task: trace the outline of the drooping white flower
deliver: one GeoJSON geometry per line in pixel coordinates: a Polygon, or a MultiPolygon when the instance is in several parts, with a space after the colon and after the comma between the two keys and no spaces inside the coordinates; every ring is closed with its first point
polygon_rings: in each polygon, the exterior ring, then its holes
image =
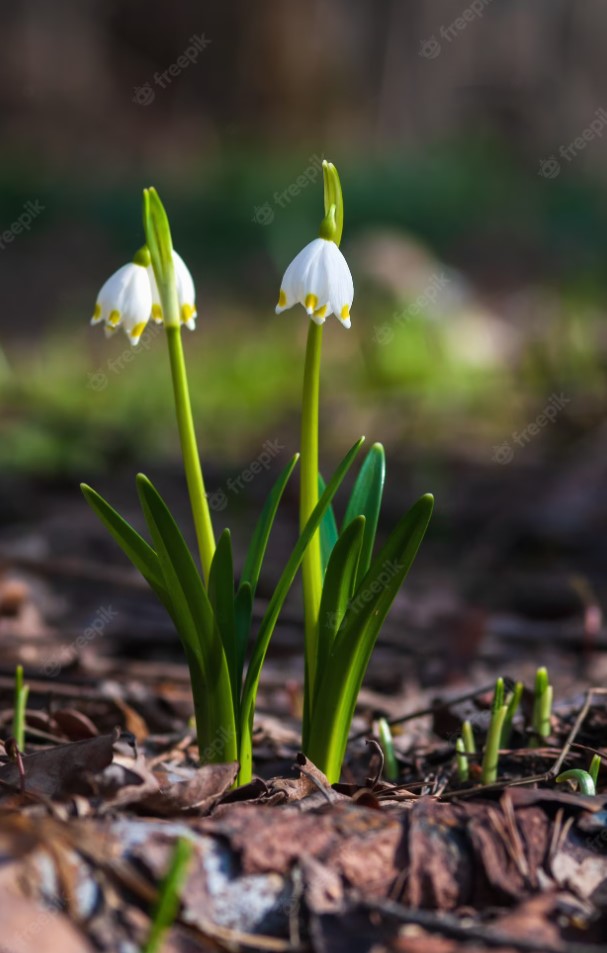
{"type": "MultiPolygon", "coordinates": [[[[192,276],[187,266],[179,254],[173,249],[173,260],[178,301],[179,305],[181,322],[190,330],[195,330],[197,313],[195,302],[195,289],[192,276]]],[[[163,316],[160,296],[151,264],[148,268],[149,279],[151,284],[153,301],[152,306],[152,319],[159,324],[163,322],[163,316]]]]}
{"type": "Polygon", "coordinates": [[[146,267],[134,261],[118,269],[103,285],[98,295],[91,323],[93,325],[104,322],[106,333],[109,337],[121,325],[132,345],[137,344],[149,320],[152,309],[152,291],[146,267]]]}
{"type": "Polygon", "coordinates": [[[276,313],[280,313],[300,302],[314,322],[321,325],[331,313],[335,314],[345,328],[351,328],[350,311],[354,294],[352,277],[346,260],[335,242],[324,238],[317,238],[304,247],[287,268],[282,281],[276,313]]]}

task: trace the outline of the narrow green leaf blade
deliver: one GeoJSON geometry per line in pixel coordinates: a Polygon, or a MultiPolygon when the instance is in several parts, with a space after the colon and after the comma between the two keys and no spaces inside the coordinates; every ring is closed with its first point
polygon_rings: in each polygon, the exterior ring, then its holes
{"type": "MultiPolygon", "coordinates": [[[[326,572],[330,556],[339,535],[333,507],[329,505],[321,522],[319,533],[320,537],[321,557],[323,576],[326,572]]],[[[319,495],[319,499],[326,489],[326,485],[321,474],[318,475],[319,495]]]]}
{"type": "Polygon", "coordinates": [[[253,596],[250,583],[244,581],[239,588],[235,600],[236,644],[236,652],[238,684],[241,685],[248,642],[251,629],[253,604],[253,596]]]}
{"type": "Polygon", "coordinates": [[[83,483],[81,489],[85,499],[125,554],[159,596],[161,591],[168,598],[158,557],[153,549],[108,502],[89,486],[83,483]]]}
{"type": "Polygon", "coordinates": [[[163,499],[144,474],[138,474],[137,487],[144,514],[153,538],[167,588],[170,592],[174,611],[173,615],[190,664],[194,659],[196,671],[192,673],[192,687],[196,709],[197,733],[202,756],[206,753],[209,761],[224,761],[235,760],[237,755],[237,737],[229,669],[223,645],[218,633],[213,611],[196,565],[179,529],[163,499]]]}
{"type": "Polygon", "coordinates": [[[341,462],[304,527],[281,576],[262,620],[247,673],[243,692],[241,713],[240,780],[241,784],[250,779],[252,767],[252,733],[254,709],[260,674],[270,640],[284,601],[300,566],[308,543],[316,531],[327,508],[342,482],[365,438],[361,438],[350,450],[341,462]]]}
{"type": "Polygon", "coordinates": [[[429,493],[418,500],[398,524],[377,556],[353,596],[341,626],[334,640],[330,657],[317,685],[307,755],[333,781],[338,780],[357,698],[379,631],[397,593],[413,562],[427,528],[433,508],[433,497],[429,493]]]}
{"type": "Polygon", "coordinates": [[[241,576],[240,584],[249,583],[254,597],[269,537],[280,501],[285,489],[299,458],[299,454],[295,454],[280,474],[266,500],[255,529],[248,550],[241,576]]]}
{"type": "Polygon", "coordinates": [[[357,516],[364,515],[366,519],[365,530],[357,575],[357,584],[361,581],[368,570],[371,563],[381,506],[385,479],[385,455],[384,448],[379,442],[371,447],[363,464],[353,488],[347,507],[343,525],[344,529],[357,516]]]}
{"type": "Polygon", "coordinates": [[[240,696],[240,688],[237,671],[236,621],[235,612],[234,571],[230,530],[225,529],[218,542],[209,571],[208,594],[218,631],[221,638],[230,674],[233,700],[238,700],[240,696]]]}
{"type": "Polygon", "coordinates": [[[365,517],[359,516],[352,520],[338,539],[330,556],[324,581],[319,614],[318,658],[316,671],[321,672],[325,669],[333,643],[334,637],[340,626],[349,602],[354,591],[357,571],[364,535],[365,517]]]}

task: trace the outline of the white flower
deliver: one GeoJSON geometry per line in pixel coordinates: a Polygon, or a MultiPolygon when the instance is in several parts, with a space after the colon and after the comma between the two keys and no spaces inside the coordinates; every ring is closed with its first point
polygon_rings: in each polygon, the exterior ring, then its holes
{"type": "Polygon", "coordinates": [[[152,291],[146,267],[133,262],[119,268],[105,283],[100,290],[91,323],[96,324],[104,322],[107,336],[111,335],[121,325],[133,345],[137,344],[149,320],[152,309],[152,291]]]}
{"type": "Polygon", "coordinates": [[[295,258],[287,268],[282,281],[276,313],[280,313],[298,303],[302,304],[311,318],[318,324],[323,324],[327,316],[333,312],[346,328],[351,327],[350,312],[354,294],[352,277],[347,262],[335,242],[322,238],[317,238],[306,246],[295,258]]]}
{"type": "MultiPolygon", "coordinates": [[[[195,302],[195,288],[191,273],[179,254],[173,249],[173,259],[177,292],[181,322],[190,330],[194,330],[197,313],[195,302]]],[[[148,268],[149,279],[151,284],[153,300],[152,307],[152,319],[158,324],[162,323],[163,317],[159,292],[151,264],[148,268]]]]}

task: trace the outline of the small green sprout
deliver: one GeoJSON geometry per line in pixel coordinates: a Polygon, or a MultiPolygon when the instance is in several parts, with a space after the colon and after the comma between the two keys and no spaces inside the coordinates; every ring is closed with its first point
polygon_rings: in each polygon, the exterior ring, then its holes
{"type": "Polygon", "coordinates": [[[384,773],[387,780],[394,782],[398,777],[399,772],[395,754],[392,733],[388,721],[384,718],[380,718],[378,722],[378,731],[380,744],[383,752],[385,761],[384,766],[384,773]]]}
{"type": "Polygon", "coordinates": [[[556,779],[557,784],[567,781],[572,782],[578,786],[581,793],[585,795],[589,795],[593,796],[596,794],[595,783],[590,773],[581,769],[570,769],[560,774],[556,779]]]}
{"type": "Polygon", "coordinates": [[[464,747],[464,751],[468,754],[476,754],[476,748],[471,721],[467,720],[462,724],[462,739],[464,747]]]}
{"type": "Polygon", "coordinates": [[[517,682],[514,687],[507,700],[507,710],[504,721],[500,743],[501,748],[509,748],[513,721],[519,706],[523,692],[523,682],[517,682]]]}
{"type": "Polygon", "coordinates": [[[497,679],[492,708],[491,718],[482,762],[481,777],[482,784],[494,783],[497,779],[500,743],[504,721],[509,707],[504,702],[504,683],[501,677],[497,679]]]}
{"type": "Polygon", "coordinates": [[[15,677],[14,712],[12,733],[18,749],[21,753],[24,749],[25,741],[25,732],[26,722],[25,715],[29,691],[29,686],[24,684],[23,680],[24,676],[22,665],[17,665],[15,677]]]}
{"type": "Polygon", "coordinates": [[[601,758],[599,754],[594,754],[589,767],[588,771],[593,781],[595,789],[596,790],[598,783],[598,777],[601,764],[601,758]]]}
{"type": "Polygon", "coordinates": [[[549,738],[551,730],[551,713],[553,697],[553,689],[549,682],[547,669],[542,667],[537,670],[535,682],[532,724],[534,735],[532,742],[532,747],[539,747],[549,738]]]}
{"type": "Polygon", "coordinates": [[[456,741],[456,759],[458,780],[463,783],[469,781],[469,761],[467,756],[465,743],[462,737],[459,737],[456,741]]]}
{"type": "Polygon", "coordinates": [[[193,846],[191,842],[182,838],[177,841],[173,852],[168,870],[159,887],[158,899],[154,910],[152,924],[147,941],[143,949],[143,953],[159,953],[162,947],[164,936],[175,920],[179,909],[181,893],[185,882],[189,862],[193,852],[193,846]]]}

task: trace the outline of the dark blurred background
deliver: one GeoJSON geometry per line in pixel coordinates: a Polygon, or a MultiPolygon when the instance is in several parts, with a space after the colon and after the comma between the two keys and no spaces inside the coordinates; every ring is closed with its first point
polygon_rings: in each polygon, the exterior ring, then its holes
{"type": "Polygon", "coordinates": [[[85,520],[76,482],[82,478],[134,504],[131,475],[138,468],[178,471],[178,455],[163,334],[150,331],[132,361],[122,334],[109,341],[87,324],[101,283],[141,245],[141,188],[156,185],[169,211],[175,243],[196,278],[200,317],[197,332],[184,335],[209,489],[227,497],[217,521],[248,525],[281,461],[298,446],[298,414],[307,318],[300,307],[277,317],[273,311],[282,272],[295,253],[314,237],[322,214],[321,159],[335,161],[343,181],[346,217],[343,247],[356,283],[351,332],[331,320],[326,325],[323,371],[322,458],[327,471],[361,432],[386,444],[389,456],[386,523],[424,489],[437,493],[437,515],[417,580],[435,609],[446,586],[446,613],[480,604],[530,616],[584,619],[589,606],[600,607],[604,590],[606,443],[607,62],[604,55],[607,9],[601,0],[439,0],[266,0],[112,2],[108,0],[26,0],[0,4],[0,461],[4,490],[0,513],[12,546],[34,520],[47,540],[70,551],[64,523],[85,520]],[[268,439],[283,447],[267,473],[241,495],[227,494],[225,481],[257,458],[268,439]],[[27,212],[27,228],[13,226],[27,212]]]}

